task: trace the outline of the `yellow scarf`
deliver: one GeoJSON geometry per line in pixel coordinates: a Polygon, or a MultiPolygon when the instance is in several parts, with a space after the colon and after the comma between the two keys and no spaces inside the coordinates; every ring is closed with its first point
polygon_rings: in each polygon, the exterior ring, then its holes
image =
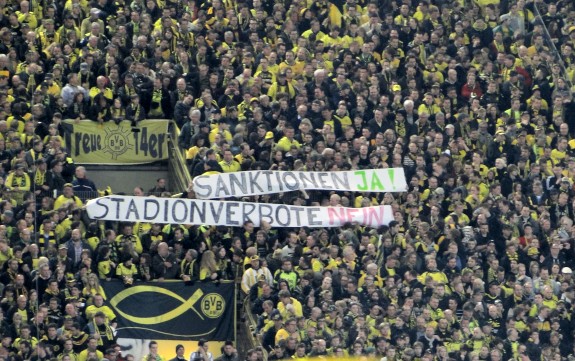
{"type": "Polygon", "coordinates": [[[34,181],[37,186],[40,186],[44,184],[45,178],[45,173],[47,172],[41,172],[38,170],[36,170],[35,174],[34,181]]]}

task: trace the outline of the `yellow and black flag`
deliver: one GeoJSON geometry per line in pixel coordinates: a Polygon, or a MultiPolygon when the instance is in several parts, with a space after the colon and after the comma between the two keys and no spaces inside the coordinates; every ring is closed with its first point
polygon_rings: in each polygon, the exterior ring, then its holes
{"type": "Polygon", "coordinates": [[[164,282],[146,282],[138,283],[126,289],[121,281],[112,281],[102,283],[110,305],[117,317],[118,338],[186,340],[203,338],[214,341],[222,341],[235,339],[236,306],[234,301],[235,289],[233,282],[209,283],[197,283],[192,286],[186,286],[182,281],[164,282]]]}

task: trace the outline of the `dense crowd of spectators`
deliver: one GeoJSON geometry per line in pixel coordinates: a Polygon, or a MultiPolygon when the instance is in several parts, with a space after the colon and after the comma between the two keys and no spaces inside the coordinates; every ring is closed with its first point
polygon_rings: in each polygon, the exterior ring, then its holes
{"type": "MultiPolygon", "coordinates": [[[[115,338],[116,317],[99,282],[117,277],[128,287],[139,281],[178,279],[188,283],[235,280],[247,297],[257,321],[252,330],[262,346],[247,353],[249,361],[258,361],[266,348],[270,360],[328,355],[371,356],[387,360],[570,360],[574,358],[575,248],[575,112],[570,88],[575,76],[575,8],[572,1],[457,0],[211,1],[38,0],[0,1],[0,182],[2,186],[0,237],[0,356],[1,360],[132,361],[134,356],[123,356],[115,338]],[[250,201],[357,207],[384,204],[393,206],[395,221],[376,229],[350,225],[335,229],[272,229],[265,223],[256,228],[249,221],[239,228],[163,224],[92,222],[81,209],[86,198],[98,193],[83,167],[76,167],[62,136],[62,119],[89,119],[98,123],[130,121],[136,131],[139,120],[169,118],[181,129],[177,142],[185,153],[191,176],[254,169],[332,171],[403,166],[410,188],[405,194],[294,192],[244,199],[250,201]]],[[[213,361],[203,340],[189,360],[213,361]]],[[[238,359],[232,343],[223,345],[222,361],[238,359]]],[[[159,179],[150,194],[168,196],[165,179],[159,179]]],[[[161,361],[156,344],[150,343],[149,360],[161,361]]],[[[147,194],[142,187],[134,188],[136,197],[147,194]]],[[[192,186],[181,197],[195,197],[192,186]]],[[[174,360],[185,360],[182,346],[174,360]]]]}

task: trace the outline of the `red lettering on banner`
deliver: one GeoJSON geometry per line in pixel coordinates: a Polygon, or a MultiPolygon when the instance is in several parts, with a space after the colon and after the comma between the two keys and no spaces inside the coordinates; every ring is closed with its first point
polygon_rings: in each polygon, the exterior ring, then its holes
{"type": "Polygon", "coordinates": [[[368,208],[369,213],[369,222],[365,222],[368,224],[372,226],[377,225],[381,225],[383,224],[384,214],[384,208],[382,207],[374,207],[372,208],[368,208]]]}
{"type": "Polygon", "coordinates": [[[329,219],[330,224],[336,224],[335,218],[336,216],[339,222],[338,224],[347,222],[346,221],[346,213],[344,208],[330,208],[332,207],[328,208],[327,207],[329,219]]]}
{"type": "Polygon", "coordinates": [[[348,218],[346,222],[353,222],[354,220],[354,216],[358,211],[358,209],[352,208],[347,208],[347,218],[348,218]]]}

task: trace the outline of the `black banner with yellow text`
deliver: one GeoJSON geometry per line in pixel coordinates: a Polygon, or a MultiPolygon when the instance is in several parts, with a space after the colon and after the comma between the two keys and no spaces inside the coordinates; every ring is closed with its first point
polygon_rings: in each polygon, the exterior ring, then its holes
{"type": "Polygon", "coordinates": [[[116,314],[118,323],[117,331],[119,338],[186,340],[203,338],[213,341],[233,340],[235,327],[235,290],[233,282],[211,283],[197,283],[192,286],[186,286],[182,281],[166,282],[146,282],[138,283],[129,288],[125,288],[122,282],[116,281],[102,283],[110,306],[116,314]]]}

